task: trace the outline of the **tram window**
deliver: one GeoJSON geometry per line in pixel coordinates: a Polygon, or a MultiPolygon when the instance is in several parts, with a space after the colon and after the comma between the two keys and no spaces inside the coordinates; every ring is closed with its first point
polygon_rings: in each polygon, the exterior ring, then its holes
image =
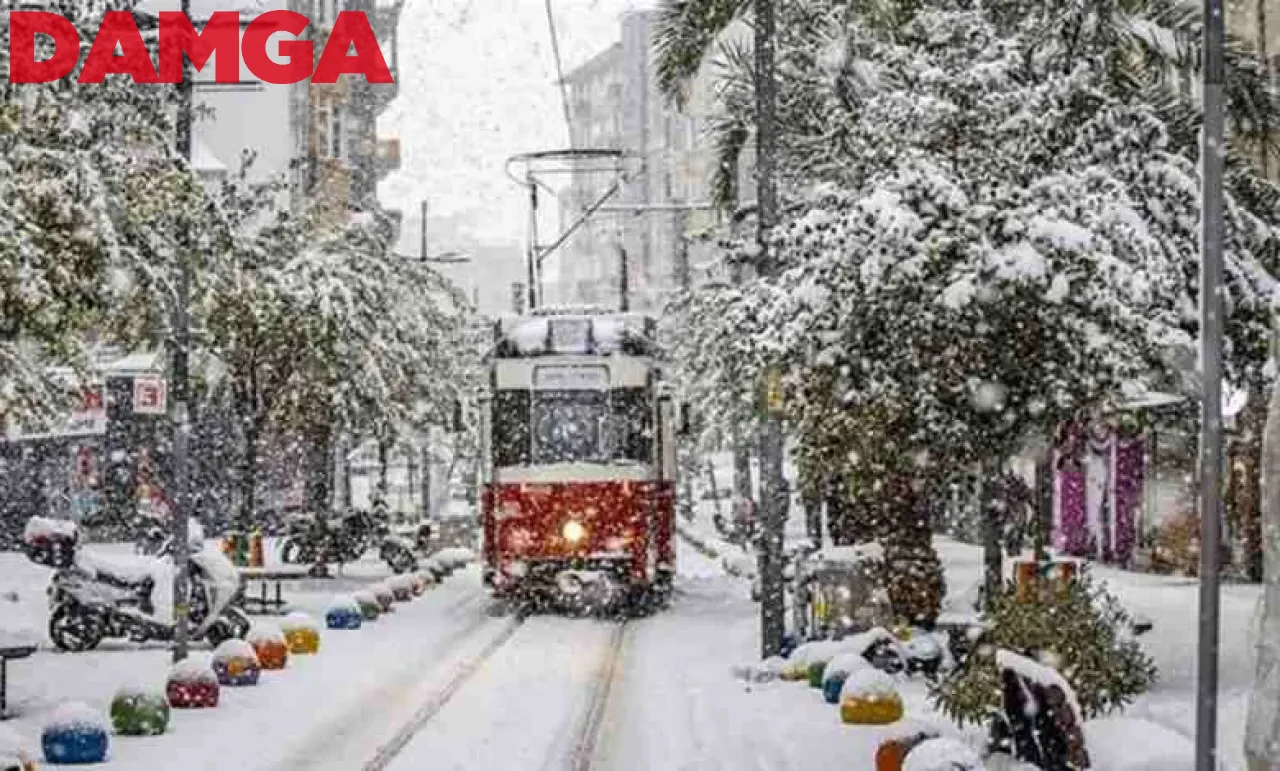
{"type": "Polygon", "coordinates": [[[646,462],[652,461],[653,433],[653,417],[648,388],[621,388],[613,390],[611,395],[613,424],[613,459],[646,462]]]}
{"type": "Polygon", "coordinates": [[[492,408],[493,458],[497,467],[529,464],[530,460],[530,393],[526,390],[508,390],[496,391],[492,408]]]}
{"type": "Polygon", "coordinates": [[[597,462],[602,459],[602,433],[606,419],[606,393],[601,391],[538,391],[533,406],[534,463],[597,462]]]}

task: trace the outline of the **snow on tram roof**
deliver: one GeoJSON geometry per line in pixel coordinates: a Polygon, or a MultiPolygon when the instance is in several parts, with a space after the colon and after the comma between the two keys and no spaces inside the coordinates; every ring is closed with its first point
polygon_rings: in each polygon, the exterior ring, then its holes
{"type": "Polygon", "coordinates": [[[652,317],[640,314],[622,313],[591,314],[554,312],[552,308],[543,308],[541,315],[505,316],[495,324],[496,353],[499,358],[563,354],[618,354],[638,356],[656,356],[656,322],[652,317]]]}

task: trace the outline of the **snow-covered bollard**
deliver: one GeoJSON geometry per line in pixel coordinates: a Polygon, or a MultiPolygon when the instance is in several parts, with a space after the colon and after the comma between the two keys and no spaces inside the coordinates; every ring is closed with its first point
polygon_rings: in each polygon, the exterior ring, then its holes
{"type": "Polygon", "coordinates": [[[101,712],[79,702],[68,702],[60,706],[45,723],[41,736],[42,749],[47,763],[65,765],[81,765],[101,763],[106,759],[109,743],[109,724],[101,712]]]}
{"type": "Polygon", "coordinates": [[[28,743],[14,731],[6,726],[0,725],[0,771],[36,771],[35,754],[28,743]]]}
{"type": "Polygon", "coordinates": [[[393,612],[393,606],[395,602],[394,594],[390,588],[385,582],[374,586],[370,591],[374,596],[379,606],[380,612],[382,614],[393,612]]]}
{"type": "Polygon", "coordinates": [[[787,659],[787,663],[780,674],[781,679],[789,681],[796,681],[805,680],[808,675],[808,657],[815,643],[805,643],[796,647],[787,659]]]}
{"type": "Polygon", "coordinates": [[[414,576],[407,574],[395,576],[388,580],[387,584],[392,593],[394,601],[402,603],[410,601],[414,595],[413,585],[416,580],[414,576]]]}
{"type": "Polygon", "coordinates": [[[838,643],[824,641],[812,644],[807,657],[807,678],[809,686],[817,689],[823,688],[826,665],[840,652],[838,643]]]}
{"type": "Polygon", "coordinates": [[[381,606],[375,594],[369,591],[361,591],[355,593],[353,597],[358,606],[359,610],[364,621],[376,621],[381,613],[381,606]]]}
{"type": "Polygon", "coordinates": [[[903,765],[906,759],[915,748],[924,743],[939,738],[938,732],[930,729],[924,729],[913,727],[909,727],[904,731],[890,735],[883,740],[877,749],[875,764],[876,771],[904,771],[903,765]]]}
{"type": "Polygon", "coordinates": [[[438,555],[434,555],[425,559],[424,566],[425,572],[431,576],[435,583],[439,583],[449,576],[452,570],[438,555]]]}
{"type": "Polygon", "coordinates": [[[127,736],[151,736],[163,734],[167,729],[170,718],[170,706],[165,694],[162,690],[145,686],[126,686],[118,690],[113,698],[110,708],[111,721],[116,734],[127,736]]]}
{"type": "Polygon", "coordinates": [[[317,653],[319,649],[319,631],[317,623],[307,613],[293,612],[286,616],[281,625],[289,653],[293,655],[308,655],[317,653]]]}
{"type": "Polygon", "coordinates": [[[326,612],[326,625],[329,629],[340,630],[352,630],[361,628],[363,618],[361,607],[354,597],[346,596],[335,599],[326,612]]]}
{"type": "Polygon", "coordinates": [[[246,641],[233,638],[225,641],[216,648],[213,655],[213,668],[220,685],[233,687],[252,686],[258,684],[261,667],[253,647],[246,641]]]}
{"type": "Polygon", "coordinates": [[[871,667],[870,663],[859,653],[845,652],[835,656],[825,665],[822,680],[822,687],[824,699],[829,704],[836,705],[840,703],[840,698],[843,687],[848,677],[852,672],[871,667]]]}
{"type": "Polygon", "coordinates": [[[873,668],[855,670],[847,676],[840,695],[840,709],[842,721],[848,724],[865,725],[887,725],[898,721],[903,717],[904,707],[895,682],[891,676],[873,668]]]}
{"type": "Polygon", "coordinates": [[[902,771],[984,771],[985,767],[981,758],[971,747],[958,741],[944,738],[934,738],[923,742],[909,750],[904,763],[901,767],[902,771]]]}
{"type": "Polygon", "coordinates": [[[257,622],[252,627],[246,638],[256,655],[261,668],[265,670],[283,670],[287,665],[289,650],[287,641],[282,630],[274,624],[263,622],[257,622]]]}
{"type": "Polygon", "coordinates": [[[166,685],[166,695],[169,705],[176,709],[211,708],[218,706],[220,689],[216,674],[207,660],[200,658],[188,658],[174,665],[170,672],[166,685]]]}

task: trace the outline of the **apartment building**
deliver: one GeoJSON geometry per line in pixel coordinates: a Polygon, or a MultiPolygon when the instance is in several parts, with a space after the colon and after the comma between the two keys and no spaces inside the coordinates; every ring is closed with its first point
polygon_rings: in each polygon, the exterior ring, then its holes
{"type": "MultiPolygon", "coordinates": [[[[693,282],[703,248],[689,237],[713,224],[714,213],[702,207],[708,199],[707,185],[713,162],[711,149],[704,138],[712,102],[706,84],[695,84],[689,101],[681,111],[666,102],[656,86],[653,35],[658,13],[639,10],[622,16],[619,41],[564,77],[570,95],[571,141],[573,148],[624,150],[631,181],[567,243],[557,256],[559,279],[555,299],[564,302],[616,305],[625,284],[631,309],[658,309],[672,292],[693,282]],[[624,285],[621,272],[624,264],[628,275],[624,285]]],[[[561,223],[567,226],[608,188],[609,178],[598,174],[576,176],[561,203],[561,223]]]]}

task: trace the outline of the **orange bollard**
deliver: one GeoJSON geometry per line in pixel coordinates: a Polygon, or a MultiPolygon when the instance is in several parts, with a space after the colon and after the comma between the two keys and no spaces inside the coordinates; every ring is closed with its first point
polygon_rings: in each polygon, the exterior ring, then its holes
{"type": "Polygon", "coordinates": [[[259,568],[264,567],[263,535],[261,531],[255,530],[250,537],[250,545],[249,566],[259,568]]]}

